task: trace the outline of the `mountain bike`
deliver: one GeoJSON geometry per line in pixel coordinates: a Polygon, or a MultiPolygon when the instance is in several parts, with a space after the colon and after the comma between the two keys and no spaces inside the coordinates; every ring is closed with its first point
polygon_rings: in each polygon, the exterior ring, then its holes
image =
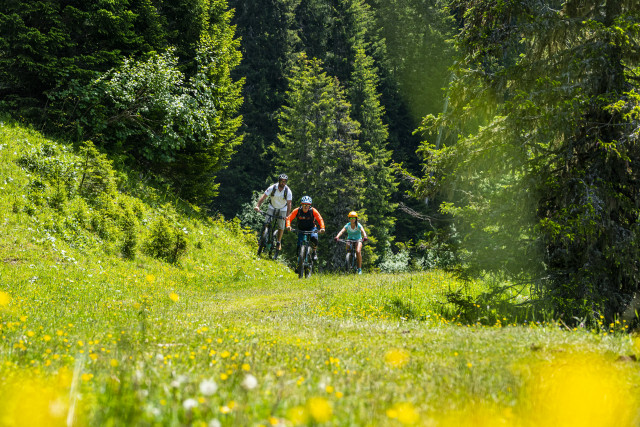
{"type": "Polygon", "coordinates": [[[345,256],[344,271],[347,273],[357,273],[358,268],[357,265],[357,253],[356,249],[357,247],[356,243],[363,242],[363,239],[354,240],[344,239],[339,239],[336,241],[346,244],[348,248],[345,256]]]}
{"type": "Polygon", "coordinates": [[[300,279],[306,277],[308,278],[312,275],[314,264],[310,238],[311,234],[315,233],[317,231],[303,231],[294,229],[292,231],[303,234],[303,237],[298,250],[297,270],[300,279]]]}
{"type": "Polygon", "coordinates": [[[260,256],[263,251],[267,249],[269,258],[277,259],[280,251],[277,247],[277,236],[278,232],[277,223],[277,219],[285,219],[282,217],[277,215],[273,215],[263,212],[260,213],[266,217],[260,235],[258,245],[257,255],[260,256]]]}

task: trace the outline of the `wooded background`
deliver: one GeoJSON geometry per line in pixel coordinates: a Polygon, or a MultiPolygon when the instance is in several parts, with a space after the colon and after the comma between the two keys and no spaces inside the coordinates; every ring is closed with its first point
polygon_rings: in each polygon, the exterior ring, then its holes
{"type": "MultiPolygon", "coordinates": [[[[330,233],[336,233],[350,210],[358,210],[372,240],[365,257],[368,265],[391,271],[439,267],[454,269],[467,278],[491,274],[499,285],[528,287],[538,299],[570,322],[602,315],[609,319],[627,310],[638,289],[640,248],[638,237],[639,199],[640,71],[640,6],[637,0],[517,0],[193,0],[5,1],[0,6],[0,112],[44,132],[72,142],[78,147],[90,140],[125,172],[120,185],[135,176],[150,180],[207,212],[251,223],[251,201],[282,173],[288,174],[296,205],[302,195],[310,195],[327,222],[330,233]]],[[[320,251],[336,253],[325,238],[320,251]]],[[[336,265],[338,258],[327,255],[328,266],[336,265]]]]}

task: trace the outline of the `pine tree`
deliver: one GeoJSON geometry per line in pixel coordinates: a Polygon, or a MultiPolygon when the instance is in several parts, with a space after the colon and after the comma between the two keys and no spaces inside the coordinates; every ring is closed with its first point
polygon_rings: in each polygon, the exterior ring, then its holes
{"type": "MultiPolygon", "coordinates": [[[[303,195],[310,195],[323,216],[329,235],[334,234],[345,224],[347,213],[361,206],[365,196],[364,183],[366,179],[366,156],[358,146],[359,124],[349,117],[350,107],[337,80],[323,71],[321,61],[314,59],[310,60],[302,53],[292,70],[286,100],[279,117],[280,132],[279,137],[280,160],[282,168],[287,168],[292,190],[298,200],[303,195]]],[[[330,264],[334,267],[341,266],[342,258],[341,253],[331,250],[330,264]]],[[[321,238],[321,252],[327,253],[329,244],[321,238]]]]}
{"type": "Polygon", "coordinates": [[[387,126],[383,124],[384,110],[379,101],[380,96],[377,92],[378,79],[372,58],[366,55],[364,48],[359,48],[356,52],[353,74],[349,83],[348,95],[352,103],[352,118],[360,123],[359,147],[367,154],[367,177],[365,183],[365,199],[362,206],[366,209],[372,242],[377,242],[378,253],[383,254],[391,243],[393,228],[395,220],[393,216],[397,205],[391,202],[391,197],[397,186],[390,166],[391,156],[391,151],[386,148],[388,135],[387,126]]]}
{"type": "Polygon", "coordinates": [[[536,296],[548,302],[566,322],[603,316],[609,321],[629,308],[640,282],[640,237],[637,221],[640,211],[640,153],[637,130],[638,86],[637,52],[640,11],[634,1],[560,1],[453,2],[452,7],[464,24],[457,41],[465,59],[456,69],[457,78],[451,85],[451,110],[432,122],[434,131],[445,126],[458,138],[454,145],[437,148],[433,142],[424,146],[429,173],[423,181],[424,188],[440,188],[450,201],[441,207],[456,216],[470,257],[467,265],[473,273],[490,271],[535,288],[536,296]]]}
{"type": "Polygon", "coordinates": [[[250,200],[252,191],[263,190],[268,180],[279,173],[273,161],[279,155],[273,148],[277,140],[278,125],[276,113],[284,102],[284,94],[287,88],[287,80],[286,75],[294,60],[294,51],[299,42],[297,31],[294,27],[295,10],[300,0],[230,0],[230,6],[236,10],[233,22],[237,29],[237,36],[241,39],[242,63],[232,72],[235,78],[244,78],[246,83],[243,88],[244,103],[240,111],[243,117],[243,123],[240,130],[244,135],[244,142],[237,149],[228,166],[218,174],[217,180],[220,184],[220,195],[213,203],[214,208],[227,216],[234,216],[243,204],[250,200]]]}

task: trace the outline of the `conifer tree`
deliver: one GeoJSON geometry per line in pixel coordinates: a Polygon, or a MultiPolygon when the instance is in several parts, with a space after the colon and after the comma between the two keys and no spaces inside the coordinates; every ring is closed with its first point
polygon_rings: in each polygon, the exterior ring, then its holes
{"type": "MultiPolygon", "coordinates": [[[[365,193],[366,167],[366,156],[358,146],[359,124],[350,118],[350,107],[337,80],[323,71],[321,61],[314,59],[310,60],[302,53],[292,69],[286,100],[279,117],[280,132],[279,137],[280,163],[287,167],[292,190],[297,198],[306,194],[311,196],[324,218],[329,235],[336,233],[346,222],[347,213],[362,206],[365,193]]],[[[341,265],[342,257],[338,252],[331,250],[330,264],[336,267],[341,265]]],[[[327,239],[321,239],[321,252],[327,251],[328,246],[327,239]]]]}
{"type": "Polygon", "coordinates": [[[442,208],[456,216],[469,258],[466,267],[475,274],[491,271],[527,286],[535,284],[536,296],[551,304],[558,316],[571,323],[590,318],[599,321],[601,315],[609,321],[626,312],[633,314],[639,308],[633,305],[640,281],[640,234],[638,227],[640,196],[640,148],[638,138],[638,55],[640,12],[635,1],[523,1],[498,2],[451,2],[463,25],[457,42],[465,57],[456,69],[457,79],[451,83],[451,110],[432,122],[431,130],[446,127],[458,137],[455,144],[437,148],[433,139],[424,148],[429,172],[422,183],[424,189],[438,189],[450,199],[442,208]]]}
{"type": "Polygon", "coordinates": [[[384,110],[379,101],[380,96],[377,92],[378,79],[372,58],[367,56],[363,48],[359,48],[356,52],[353,75],[350,80],[348,92],[352,105],[352,118],[360,123],[359,147],[367,154],[367,178],[365,182],[365,199],[362,204],[366,210],[373,242],[377,242],[378,253],[384,253],[391,241],[394,222],[393,215],[397,205],[391,202],[391,197],[397,186],[390,166],[391,156],[391,151],[386,148],[388,135],[387,126],[383,124],[384,110]]]}
{"type": "Polygon", "coordinates": [[[243,117],[243,123],[240,130],[244,135],[244,140],[231,160],[227,168],[221,171],[217,178],[220,183],[220,196],[213,201],[214,208],[229,217],[235,215],[242,205],[251,199],[252,191],[260,191],[264,189],[267,180],[280,173],[272,162],[278,154],[273,148],[277,140],[278,125],[276,113],[284,101],[284,94],[287,88],[287,79],[286,75],[294,60],[294,52],[299,43],[298,32],[294,27],[295,9],[301,0],[230,0],[229,5],[236,10],[233,22],[237,29],[237,35],[241,40],[242,61],[232,74],[235,78],[244,78],[246,83],[243,88],[244,103],[240,111],[243,117]]]}

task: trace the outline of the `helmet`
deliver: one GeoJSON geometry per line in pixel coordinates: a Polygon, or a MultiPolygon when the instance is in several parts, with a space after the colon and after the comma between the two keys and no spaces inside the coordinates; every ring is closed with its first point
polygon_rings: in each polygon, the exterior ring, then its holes
{"type": "Polygon", "coordinates": [[[287,175],[283,173],[283,175],[282,173],[279,177],[279,180],[288,180],[288,176],[287,175]]]}
{"type": "Polygon", "coordinates": [[[357,212],[353,211],[351,211],[350,213],[349,211],[348,217],[351,218],[358,218],[358,216],[357,212]]]}
{"type": "Polygon", "coordinates": [[[312,198],[309,196],[303,196],[301,200],[301,204],[312,204],[312,198]]]}

